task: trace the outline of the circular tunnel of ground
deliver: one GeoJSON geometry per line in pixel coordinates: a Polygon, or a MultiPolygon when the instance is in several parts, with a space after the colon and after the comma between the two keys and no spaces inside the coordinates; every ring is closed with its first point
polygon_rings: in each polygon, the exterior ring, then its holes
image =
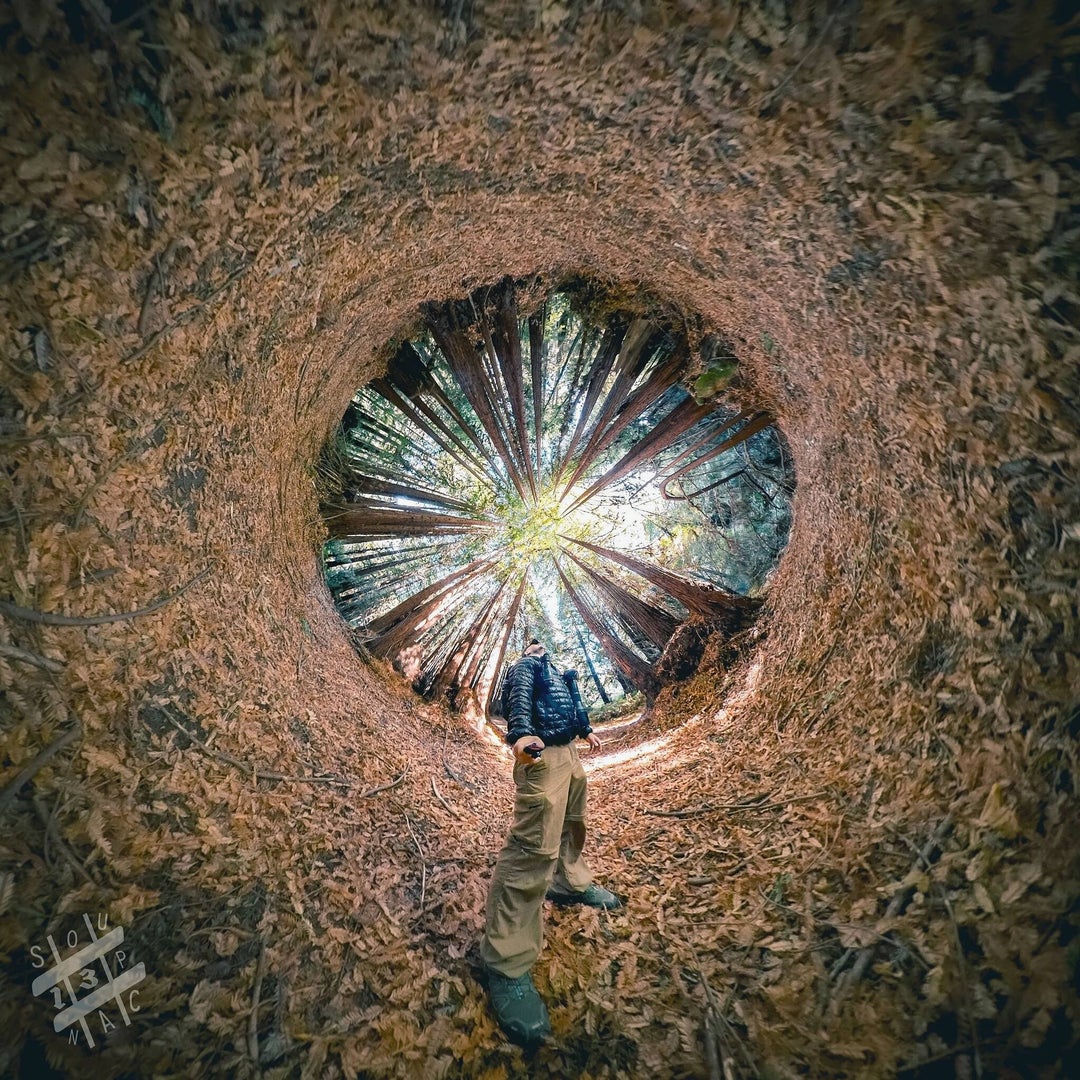
{"type": "Polygon", "coordinates": [[[347,1077],[1066,1076],[1077,1052],[1077,493],[1076,36],[1065,12],[973,4],[935,14],[913,5],[490,4],[344,8],[22,6],[1,21],[0,252],[5,377],[0,386],[0,966],[0,1072],[18,1075],[347,1077]],[[563,613],[569,666],[601,661],[656,669],[693,614],[702,589],[752,603],[752,622],[707,633],[678,679],[656,679],[645,717],[587,760],[589,865],[625,902],[621,912],[549,909],[534,979],[552,1014],[553,1041],[530,1058],[503,1039],[468,961],[514,798],[507,749],[475,732],[500,676],[477,643],[501,624],[509,651],[563,613]],[[638,453],[672,508],[676,543],[622,535],[620,514],[578,535],[541,481],[577,433],[570,501],[638,453]],[[720,445],[745,434],[733,452],[774,499],[791,498],[785,546],[746,578],[701,550],[744,527],[724,510],[720,445]],[[427,589],[476,559],[505,557],[516,576],[485,580],[405,658],[391,636],[427,589]],[[590,378],[532,378],[532,325],[556,343],[558,314],[600,307],[568,364],[613,363],[579,433],[590,378]],[[386,542],[386,529],[418,516],[483,519],[501,503],[496,530],[386,542]],[[463,549],[440,577],[431,561],[400,597],[396,561],[444,540],[463,549]],[[516,621],[507,616],[539,547],[570,605],[522,590],[516,621]],[[537,384],[582,406],[536,417],[537,384]],[[390,472],[372,467],[407,435],[412,443],[390,472]],[[569,429],[537,456],[536,431],[569,429]]]}
{"type": "Polygon", "coordinates": [[[692,676],[706,648],[737,655],[732,639],[746,640],[768,579],[788,539],[794,481],[789,452],[768,411],[754,406],[753,388],[740,384],[734,347],[683,313],[583,278],[549,283],[539,278],[484,287],[463,301],[424,305],[419,329],[391,347],[385,373],[359,390],[321,457],[322,509],[329,535],[323,554],[328,586],[357,646],[390,662],[425,699],[443,701],[477,726],[502,713],[500,691],[508,665],[533,639],[544,640],[560,668],[572,672],[595,725],[651,705],[660,689],[692,676]]]}

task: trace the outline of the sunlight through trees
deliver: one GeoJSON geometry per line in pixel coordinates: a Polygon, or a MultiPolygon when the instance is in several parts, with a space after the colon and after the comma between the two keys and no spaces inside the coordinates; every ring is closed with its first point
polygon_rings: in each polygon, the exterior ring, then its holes
{"type": "Polygon", "coordinates": [[[359,389],[323,459],[324,513],[331,537],[325,547],[326,576],[340,611],[372,654],[392,660],[422,694],[490,708],[507,660],[530,635],[545,639],[565,664],[583,669],[583,690],[591,704],[637,689],[651,696],[665,680],[661,658],[681,623],[734,632],[758,608],[762,587],[786,543],[794,481],[789,458],[769,415],[737,392],[738,366],[730,346],[700,332],[693,341],[683,321],[656,305],[639,310],[586,282],[572,281],[545,295],[536,283],[507,280],[455,303],[424,306],[422,330],[394,351],[384,376],[359,389]]]}

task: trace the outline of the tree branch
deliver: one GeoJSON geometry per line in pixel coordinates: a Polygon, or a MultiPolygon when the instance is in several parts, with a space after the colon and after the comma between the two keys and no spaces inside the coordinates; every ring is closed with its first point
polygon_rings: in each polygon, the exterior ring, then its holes
{"type": "Polygon", "coordinates": [[[98,888],[102,887],[89,873],[70,848],[60,834],[54,818],[49,812],[39,798],[34,797],[32,801],[34,808],[45,827],[47,839],[51,839],[61,853],[76,872],[80,876],[88,883],[98,888]]]}
{"type": "Polygon", "coordinates": [[[706,804],[701,807],[670,811],[647,808],[641,812],[653,816],[680,818],[687,818],[715,812],[737,812],[758,811],[779,808],[793,804],[821,799],[829,793],[822,791],[813,794],[789,798],[767,803],[754,803],[742,802],[714,805],[706,804]]]}
{"type": "MultiPolygon", "coordinates": [[[[849,948],[833,966],[832,975],[838,981],[831,1005],[834,1010],[839,1006],[841,1000],[864,975],[871,962],[878,943],[876,941],[858,950],[849,948]],[[854,955],[855,959],[848,973],[840,974],[848,958],[854,955]]],[[[939,846],[952,825],[952,817],[949,813],[940,823],[922,849],[916,852],[912,870],[922,865],[930,868],[930,857],[939,846]]],[[[912,885],[904,884],[895,893],[885,911],[883,919],[888,920],[896,917],[902,912],[914,890],[912,885]]]]}
{"type": "Polygon", "coordinates": [[[0,613],[17,620],[50,626],[84,627],[108,624],[132,619],[156,612],[208,577],[214,567],[210,565],[178,589],[145,607],[127,612],[81,617],[39,611],[23,607],[7,601],[0,601],[0,613]]]}
{"type": "Polygon", "coordinates": [[[261,990],[264,976],[266,955],[266,943],[264,937],[260,942],[260,948],[255,971],[251,1010],[248,1023],[248,1046],[252,1061],[255,1077],[261,1077],[261,1070],[259,1056],[258,1029],[258,1012],[260,1004],[261,990]]]}
{"type": "Polygon", "coordinates": [[[439,792],[436,786],[433,774],[430,779],[432,792],[441,805],[454,817],[460,819],[462,815],[451,807],[439,792]]]}
{"type": "MultiPolygon", "coordinates": [[[[245,774],[253,777],[255,781],[264,780],[318,784],[326,784],[348,788],[360,786],[354,782],[331,776],[317,776],[309,777],[259,770],[232,756],[216,750],[200,739],[174,718],[163,713],[165,719],[208,755],[242,770],[245,774]]],[[[404,781],[406,772],[404,771],[392,781],[360,793],[359,798],[366,798],[397,787],[404,781]]]]}
{"type": "Polygon", "coordinates": [[[53,743],[38,753],[0,792],[0,814],[4,811],[20,790],[54,756],[73,742],[82,732],[81,722],[76,721],[73,726],[56,739],[53,743]]]}
{"type": "Polygon", "coordinates": [[[0,657],[13,660],[19,661],[55,674],[61,673],[64,669],[64,663],[44,657],[30,651],[14,646],[0,643],[0,657]]]}

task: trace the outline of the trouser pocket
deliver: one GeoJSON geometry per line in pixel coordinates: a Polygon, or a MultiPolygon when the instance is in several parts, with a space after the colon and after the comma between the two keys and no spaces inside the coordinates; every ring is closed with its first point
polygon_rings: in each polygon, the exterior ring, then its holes
{"type": "Polygon", "coordinates": [[[550,798],[544,792],[531,792],[518,790],[515,801],[514,820],[510,831],[511,835],[525,851],[553,859],[557,857],[562,823],[562,814],[557,814],[550,798]]]}

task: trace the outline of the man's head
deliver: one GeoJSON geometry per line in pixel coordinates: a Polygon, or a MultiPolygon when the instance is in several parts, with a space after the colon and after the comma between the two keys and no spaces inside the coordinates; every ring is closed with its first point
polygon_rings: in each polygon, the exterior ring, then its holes
{"type": "Polygon", "coordinates": [[[546,652],[545,647],[535,638],[531,638],[525,650],[523,655],[528,656],[541,656],[546,652]]]}

